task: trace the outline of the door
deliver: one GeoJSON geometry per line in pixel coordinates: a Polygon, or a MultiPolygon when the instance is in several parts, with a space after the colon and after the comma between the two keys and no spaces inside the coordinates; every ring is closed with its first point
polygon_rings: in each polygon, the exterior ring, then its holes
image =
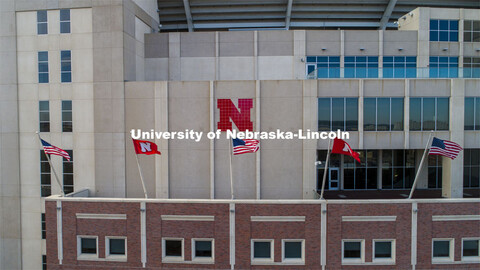
{"type": "Polygon", "coordinates": [[[329,168],[329,190],[338,190],[339,188],[339,168],[329,168]]]}

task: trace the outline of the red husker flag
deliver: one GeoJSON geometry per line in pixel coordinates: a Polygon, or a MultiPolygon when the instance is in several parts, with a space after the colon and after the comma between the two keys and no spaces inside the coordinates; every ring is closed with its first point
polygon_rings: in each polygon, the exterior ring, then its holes
{"type": "Polygon", "coordinates": [[[359,162],[361,162],[359,157],[359,153],[352,150],[348,143],[347,143],[343,140],[336,138],[335,137],[332,151],[332,153],[347,155],[352,157],[359,162]]]}
{"type": "Polygon", "coordinates": [[[139,140],[132,139],[133,141],[134,146],[136,154],[147,154],[145,155],[160,154],[158,155],[162,154],[157,150],[158,148],[156,144],[152,142],[139,140]]]}

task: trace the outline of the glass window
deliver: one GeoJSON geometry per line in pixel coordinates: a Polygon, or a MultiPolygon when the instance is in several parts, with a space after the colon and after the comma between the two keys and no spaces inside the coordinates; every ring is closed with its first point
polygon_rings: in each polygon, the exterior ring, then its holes
{"type": "Polygon", "coordinates": [[[429,155],[428,158],[428,188],[432,188],[433,189],[438,188],[442,188],[442,160],[441,156],[433,155],[429,155]]]}
{"type": "Polygon", "coordinates": [[[412,186],[415,175],[415,150],[382,150],[382,189],[404,189],[409,188],[412,186]]]}
{"type": "Polygon", "coordinates": [[[480,78],[480,57],[464,57],[463,72],[463,77],[466,78],[480,78]]]}
{"type": "Polygon", "coordinates": [[[316,78],[340,78],[340,56],[307,56],[307,75],[313,76],[316,70],[316,78]]]}
{"type": "Polygon", "coordinates": [[[345,56],[344,61],[345,61],[344,76],[346,78],[378,78],[378,56],[345,56]]]}
{"type": "Polygon", "coordinates": [[[430,20],[430,41],[444,41],[457,42],[458,40],[458,21],[456,20],[430,20]]]}
{"type": "Polygon", "coordinates": [[[48,83],[49,81],[49,77],[48,58],[48,52],[46,51],[42,51],[38,52],[38,82],[41,83],[48,83]]]}
{"type": "Polygon", "coordinates": [[[465,112],[464,129],[467,130],[480,130],[480,97],[468,97],[466,98],[465,99],[465,112]]]}
{"type": "Polygon", "coordinates": [[[107,237],[108,245],[107,255],[126,255],[126,239],[124,238],[111,238],[107,237]]]}
{"type": "Polygon", "coordinates": [[[479,188],[480,170],[480,149],[464,149],[464,188],[479,188]]]}
{"type": "Polygon", "coordinates": [[[376,150],[360,150],[356,152],[358,152],[361,163],[359,163],[352,158],[348,156],[344,156],[344,167],[343,171],[344,175],[344,190],[353,189],[377,189],[378,151],[376,150]]]}
{"type": "Polygon", "coordinates": [[[68,9],[64,9],[60,10],[60,33],[70,33],[70,10],[68,9]]]}
{"type": "Polygon", "coordinates": [[[183,257],[183,240],[169,239],[164,239],[164,257],[183,257]]]}
{"type": "Polygon", "coordinates": [[[302,242],[295,242],[291,241],[293,242],[285,242],[284,245],[284,258],[287,259],[298,259],[302,258],[302,242]]]}
{"type": "Polygon", "coordinates": [[[383,78],[416,78],[416,56],[383,56],[383,78]]]}
{"type": "Polygon", "coordinates": [[[69,50],[64,50],[66,51],[61,51],[61,82],[71,82],[72,80],[71,60],[71,51],[69,50]]]}
{"type": "Polygon", "coordinates": [[[41,216],[41,227],[42,235],[42,239],[46,239],[46,224],[45,213],[42,213],[41,216]]]}
{"type": "Polygon", "coordinates": [[[423,131],[436,130],[448,130],[449,126],[449,98],[436,98],[410,98],[410,130],[413,131],[419,130],[423,131]]]}
{"type": "Polygon", "coordinates": [[[345,262],[363,262],[364,257],[363,255],[364,245],[363,240],[343,240],[343,248],[342,261],[345,262]]]}
{"type": "Polygon", "coordinates": [[[476,258],[480,257],[479,244],[480,240],[478,239],[462,239],[462,257],[476,258]]]}
{"type": "Polygon", "coordinates": [[[429,73],[429,78],[458,78],[458,57],[452,57],[434,56],[430,56],[429,73]]]}
{"type": "Polygon", "coordinates": [[[197,258],[205,258],[212,259],[213,257],[213,240],[199,240],[195,239],[194,241],[193,239],[194,247],[194,259],[197,258]]]}
{"type": "Polygon", "coordinates": [[[272,242],[270,241],[254,241],[253,244],[253,259],[272,259],[272,242]]]}
{"type": "Polygon", "coordinates": [[[40,150],[40,159],[41,179],[41,197],[47,197],[51,195],[51,172],[50,165],[46,156],[44,152],[44,150],[40,150]]]}
{"type": "Polygon", "coordinates": [[[80,254],[97,254],[97,238],[93,238],[81,237],[80,240],[80,254]]]}
{"type": "Polygon", "coordinates": [[[46,255],[42,255],[42,270],[47,270],[47,259],[46,255]]]}
{"type": "Polygon", "coordinates": [[[47,11],[45,10],[41,10],[37,11],[37,34],[39,35],[44,34],[48,34],[48,28],[47,15],[47,11]]]}
{"type": "Polygon", "coordinates": [[[453,239],[434,239],[433,241],[433,245],[432,256],[435,261],[435,259],[445,261],[449,261],[453,260],[453,252],[452,248],[453,244],[453,239]]]}
{"type": "Polygon", "coordinates": [[[464,42],[480,42],[480,20],[475,21],[469,20],[465,20],[464,23],[464,42]]]}
{"type": "Polygon", "coordinates": [[[40,132],[49,132],[50,130],[50,125],[49,106],[49,101],[39,101],[39,126],[40,132]]]}
{"type": "Polygon", "coordinates": [[[328,131],[332,130],[335,131],[339,129],[343,131],[358,131],[358,98],[318,98],[318,129],[321,131],[328,131]]]}
{"type": "Polygon", "coordinates": [[[73,131],[72,108],[72,101],[70,100],[63,100],[62,103],[62,131],[65,132],[71,132],[73,131]]]}
{"type": "Polygon", "coordinates": [[[364,131],[384,131],[403,130],[403,98],[364,98],[364,131]]]}
{"type": "Polygon", "coordinates": [[[373,257],[374,261],[377,260],[393,260],[395,255],[394,254],[394,241],[392,240],[374,240],[374,255],[373,257]]]}
{"type": "Polygon", "coordinates": [[[63,183],[64,193],[66,194],[74,192],[74,174],[73,165],[74,167],[73,158],[73,150],[65,150],[70,156],[70,161],[66,160],[68,159],[63,158],[63,183]]]}

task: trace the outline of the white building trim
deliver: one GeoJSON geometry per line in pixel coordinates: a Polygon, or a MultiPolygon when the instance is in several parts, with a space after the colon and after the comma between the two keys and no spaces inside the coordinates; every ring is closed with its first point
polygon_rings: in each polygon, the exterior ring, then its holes
{"type": "Polygon", "coordinates": [[[389,221],[396,221],[397,216],[342,216],[342,222],[370,222],[389,221]]]}
{"type": "Polygon", "coordinates": [[[305,222],[305,216],[251,216],[251,222],[305,222]]]}
{"type": "Polygon", "coordinates": [[[161,220],[168,221],[214,221],[215,219],[215,217],[214,216],[204,215],[161,215],[161,220]]]}
{"type": "Polygon", "coordinates": [[[101,219],[120,220],[126,220],[126,214],[100,214],[82,213],[76,213],[76,218],[79,219],[101,219]]]}
{"type": "Polygon", "coordinates": [[[432,217],[432,221],[480,221],[480,215],[435,215],[433,216],[432,217]]]}

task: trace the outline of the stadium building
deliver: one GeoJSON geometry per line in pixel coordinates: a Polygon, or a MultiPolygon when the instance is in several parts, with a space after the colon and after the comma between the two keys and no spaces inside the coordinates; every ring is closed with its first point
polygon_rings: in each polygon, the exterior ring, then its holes
{"type": "Polygon", "coordinates": [[[480,265],[480,7],[478,1],[406,1],[402,0],[334,1],[274,0],[270,1],[158,0],[68,0],[47,1],[1,0],[0,35],[0,269],[174,269],[179,268],[272,269],[477,269],[480,265]],[[230,141],[224,137],[227,130],[267,132],[348,131],[348,144],[360,154],[361,163],[348,156],[331,154],[327,171],[325,199],[319,200],[329,140],[317,139],[262,139],[257,153],[231,156],[230,141]],[[152,138],[162,155],[138,155],[148,197],[144,196],[130,131],[204,133],[199,140],[152,138]],[[424,150],[431,136],[456,142],[465,149],[454,159],[431,154],[420,167],[424,150]],[[51,166],[35,132],[44,140],[69,152],[70,160],[51,155],[51,166]],[[417,171],[420,177],[412,200],[407,198],[417,171]],[[219,139],[207,139],[207,132],[223,130],[219,139]],[[55,179],[58,174],[65,197],[55,179]]]}

